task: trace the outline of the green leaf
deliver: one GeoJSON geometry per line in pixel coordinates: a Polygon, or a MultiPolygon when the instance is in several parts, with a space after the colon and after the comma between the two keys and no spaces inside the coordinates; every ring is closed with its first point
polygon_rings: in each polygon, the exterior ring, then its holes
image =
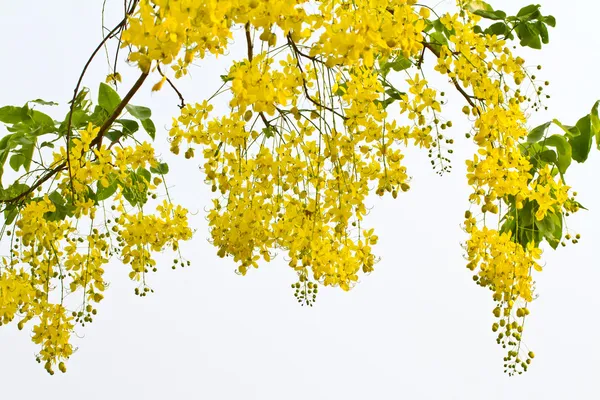
{"type": "Polygon", "coordinates": [[[3,151],[9,148],[9,143],[10,145],[13,134],[10,134],[6,135],[0,139],[0,151],[3,151]]]}
{"type": "Polygon", "coordinates": [[[521,40],[520,44],[523,46],[526,46],[534,49],[539,50],[542,48],[542,44],[539,36],[533,35],[530,38],[525,41],[521,40]]]}
{"type": "Polygon", "coordinates": [[[533,143],[537,142],[543,138],[548,128],[552,122],[548,122],[546,123],[541,125],[531,130],[527,137],[527,142],[529,143],[533,143]]]}
{"type": "Polygon", "coordinates": [[[157,168],[151,167],[149,171],[155,174],[165,175],[166,174],[169,172],[169,168],[167,163],[160,163],[155,167],[157,168]]]}
{"type": "Polygon", "coordinates": [[[600,150],[600,120],[598,112],[599,104],[600,106],[600,101],[597,101],[594,105],[590,114],[591,124],[591,125],[593,132],[592,132],[596,139],[596,144],[598,149],[600,150]]]}
{"type": "Polygon", "coordinates": [[[528,201],[524,203],[524,207],[519,211],[517,216],[518,220],[518,224],[521,229],[525,229],[525,227],[532,225],[534,220],[533,216],[536,210],[533,208],[534,203],[528,201]]]}
{"type": "Polygon", "coordinates": [[[227,75],[220,75],[221,80],[225,83],[232,81],[235,78],[230,77],[227,75]]]}
{"type": "Polygon", "coordinates": [[[535,49],[541,49],[542,45],[537,28],[535,25],[527,23],[520,23],[515,27],[515,31],[520,40],[521,46],[534,48],[535,49]]]}
{"type": "Polygon", "coordinates": [[[388,67],[392,69],[397,72],[410,68],[412,66],[412,62],[408,59],[404,57],[400,55],[393,60],[386,63],[386,67],[388,67]]]}
{"type": "Polygon", "coordinates": [[[89,199],[94,201],[94,204],[98,204],[97,196],[96,194],[90,185],[86,185],[87,193],[85,193],[85,199],[89,199]]]}
{"type": "Polygon", "coordinates": [[[80,90],[80,91],[75,98],[74,101],[69,101],[68,105],[69,104],[74,104],[74,109],[85,109],[87,108],[88,100],[86,99],[88,94],[89,94],[89,89],[85,87],[80,90]]]}
{"type": "Polygon", "coordinates": [[[403,94],[404,95],[406,94],[402,92],[401,92],[396,89],[392,87],[390,87],[384,92],[391,98],[397,100],[401,100],[403,94]]]}
{"type": "Polygon", "coordinates": [[[11,225],[14,221],[18,215],[19,211],[16,206],[9,206],[11,207],[7,207],[4,211],[4,217],[5,219],[4,224],[7,225],[11,225]]]}
{"type": "MultiPolygon", "coordinates": [[[[145,188],[140,191],[138,187],[138,182],[144,182],[137,176],[139,175],[132,171],[130,173],[131,184],[125,184],[127,183],[120,180],[118,180],[119,187],[120,185],[122,189],[122,194],[124,198],[128,201],[131,206],[135,206],[139,204],[145,204],[147,200],[147,193],[145,188]]],[[[142,170],[140,168],[138,171],[142,170]]]]}
{"type": "Polygon", "coordinates": [[[380,100],[376,100],[373,102],[377,105],[381,105],[381,109],[385,109],[395,101],[395,99],[390,97],[389,97],[382,101],[380,100]]]}
{"type": "Polygon", "coordinates": [[[514,231],[516,227],[516,224],[514,219],[509,219],[511,220],[508,220],[501,226],[500,233],[505,233],[512,232],[514,238],[514,231]]]}
{"type": "Polygon", "coordinates": [[[136,172],[137,176],[143,177],[148,184],[151,180],[151,174],[147,169],[140,167],[136,172]]]}
{"type": "Polygon", "coordinates": [[[556,152],[553,150],[545,150],[539,154],[539,159],[547,163],[550,163],[555,164],[558,160],[556,152]]]}
{"type": "Polygon", "coordinates": [[[136,121],[127,119],[119,119],[114,122],[116,122],[122,125],[123,129],[123,133],[127,135],[131,135],[139,130],[139,125],[136,121]]]}
{"type": "Polygon", "coordinates": [[[551,217],[551,214],[548,213],[545,218],[540,221],[536,219],[535,224],[543,236],[547,238],[549,243],[554,242],[554,237],[553,236],[555,228],[554,223],[551,217]]]}
{"type": "Polygon", "coordinates": [[[98,99],[98,103],[104,110],[110,114],[115,110],[120,103],[121,99],[117,92],[108,85],[102,82],[100,83],[98,99]]]}
{"type": "Polygon", "coordinates": [[[549,137],[545,140],[545,144],[556,148],[558,152],[558,159],[556,164],[561,174],[564,174],[570,165],[572,161],[572,150],[570,145],[565,137],[560,135],[555,134],[549,137]]]}
{"type": "Polygon", "coordinates": [[[540,36],[542,43],[547,44],[549,43],[549,34],[548,30],[546,26],[542,21],[538,21],[536,25],[539,31],[540,36]]]}
{"type": "Polygon", "coordinates": [[[35,148],[35,143],[32,144],[28,146],[23,146],[22,150],[21,151],[25,158],[23,165],[26,171],[29,172],[31,166],[32,158],[33,160],[33,155],[35,148]]]}
{"type": "Polygon", "coordinates": [[[12,145],[8,147],[14,147],[17,145],[21,145],[25,146],[30,145],[34,143],[35,137],[27,134],[29,132],[18,131],[12,135],[10,139],[10,145],[12,145]]]}
{"type": "Polygon", "coordinates": [[[572,148],[572,156],[574,160],[580,163],[585,162],[587,159],[592,146],[593,140],[591,117],[587,115],[578,120],[576,126],[581,135],[569,139],[569,142],[572,148]]]}
{"type": "MultiPolygon", "coordinates": [[[[432,29],[433,29],[433,24],[431,20],[427,19],[424,20],[425,24],[425,28],[422,30],[427,33],[428,32],[432,29]]],[[[474,29],[478,27],[476,26],[475,26],[474,29]]]]}
{"type": "Polygon", "coordinates": [[[553,27],[557,26],[556,25],[556,21],[554,17],[550,15],[548,16],[546,16],[542,17],[542,21],[547,25],[553,27]]]}
{"type": "Polygon", "coordinates": [[[473,0],[466,3],[465,8],[469,12],[473,13],[480,10],[491,11],[493,11],[493,8],[487,3],[483,1],[479,0],[473,0]]]}
{"type": "Polygon", "coordinates": [[[47,141],[40,143],[40,148],[48,147],[49,148],[53,148],[55,147],[53,143],[48,141],[47,141]]]}
{"type": "Polygon", "coordinates": [[[27,111],[27,108],[11,106],[6,106],[1,108],[0,109],[0,122],[8,124],[16,124],[16,123],[28,120],[29,118],[27,111]]]}
{"type": "Polygon", "coordinates": [[[562,237],[563,231],[563,221],[562,214],[558,214],[552,213],[550,216],[554,225],[554,230],[551,236],[555,239],[553,242],[549,240],[548,241],[550,245],[553,249],[557,248],[562,237]]]}
{"type": "Polygon", "coordinates": [[[36,100],[31,100],[27,103],[34,103],[47,106],[55,106],[59,105],[58,103],[51,101],[47,101],[40,99],[34,99],[36,100]]]}
{"type": "Polygon", "coordinates": [[[139,203],[136,197],[136,193],[129,188],[125,187],[122,186],[122,195],[131,206],[135,206],[139,203]]]}
{"type": "Polygon", "coordinates": [[[268,126],[262,129],[262,133],[264,134],[266,138],[272,138],[276,132],[276,129],[271,125],[268,126]]]}
{"type": "Polygon", "coordinates": [[[443,33],[435,31],[437,32],[431,32],[430,37],[434,45],[440,45],[447,46],[448,42],[446,37],[443,33]]]}
{"type": "Polygon", "coordinates": [[[562,124],[561,122],[554,118],[552,122],[558,126],[565,132],[565,136],[570,139],[571,139],[580,135],[581,133],[578,128],[577,126],[570,126],[562,124]]]}
{"type": "Polygon", "coordinates": [[[129,113],[134,117],[140,120],[150,119],[151,115],[151,110],[147,107],[131,105],[127,105],[126,108],[129,113]]]}
{"type": "Polygon", "coordinates": [[[147,133],[148,133],[153,140],[155,139],[155,137],[156,129],[154,124],[151,119],[146,119],[141,121],[142,125],[147,133]]]}
{"type": "Polygon", "coordinates": [[[449,30],[440,20],[441,19],[437,19],[432,22],[432,24],[434,29],[438,32],[443,34],[447,37],[451,36],[455,33],[453,29],[449,30]]]}
{"type": "MultiPolygon", "coordinates": [[[[74,101],[69,101],[69,103],[73,108],[73,114],[71,120],[71,129],[79,129],[85,127],[93,119],[89,112],[90,104],[91,103],[87,98],[90,89],[83,88],[76,97],[74,101]]],[[[59,132],[61,136],[66,135],[66,131],[71,111],[69,110],[59,128],[59,132]]],[[[103,109],[99,105],[96,109],[103,109]]],[[[105,111],[101,110],[107,115],[109,114],[105,111]]]]}
{"type": "Polygon", "coordinates": [[[21,166],[25,163],[25,156],[21,154],[17,153],[18,154],[13,154],[10,159],[9,163],[11,167],[14,171],[18,171],[21,166]]]}
{"type": "Polygon", "coordinates": [[[599,99],[594,105],[591,111],[590,115],[592,126],[594,132],[599,131],[600,131],[600,120],[598,112],[598,109],[600,105],[600,101],[599,99]]]}
{"type": "Polygon", "coordinates": [[[41,134],[51,133],[56,131],[55,125],[55,121],[51,117],[46,114],[36,110],[30,110],[29,115],[34,124],[29,124],[32,128],[32,132],[35,131],[37,135],[43,135],[41,134]]]}
{"type": "Polygon", "coordinates": [[[111,130],[104,135],[107,139],[109,139],[111,143],[118,141],[120,138],[124,136],[123,132],[115,130],[111,130]]]}
{"type": "Polygon", "coordinates": [[[510,28],[503,22],[497,22],[488,27],[485,32],[488,34],[499,36],[506,36],[510,32],[510,28]]]}
{"type": "MultiPolygon", "coordinates": [[[[0,180],[3,173],[3,167],[12,149],[13,151],[14,152],[9,161],[10,166],[17,172],[22,165],[28,172],[29,170],[32,159],[36,141],[36,136],[32,134],[28,134],[28,130],[18,130],[15,133],[6,135],[0,140],[0,180]],[[17,146],[21,146],[19,150],[14,150],[17,146]]],[[[20,123],[16,125],[25,129],[30,129],[29,125],[20,123]]]]}
{"type": "Polygon", "coordinates": [[[97,184],[97,189],[96,193],[97,201],[103,201],[111,197],[116,191],[118,187],[118,183],[116,179],[114,179],[114,177],[110,177],[113,178],[108,181],[111,183],[106,187],[102,187],[99,181],[97,184]]]}
{"type": "Polygon", "coordinates": [[[62,195],[57,191],[55,190],[48,196],[50,201],[52,201],[53,204],[57,206],[60,206],[65,205],[66,201],[62,195]]]}
{"type": "Polygon", "coordinates": [[[532,4],[524,7],[520,9],[517,15],[521,20],[534,19],[538,17],[539,15],[539,11],[540,5],[536,5],[532,4]]]}
{"type": "Polygon", "coordinates": [[[1,187],[1,180],[3,173],[4,166],[8,157],[10,150],[11,149],[6,147],[10,144],[10,140],[9,140],[12,135],[9,134],[0,140],[0,189],[1,187]]]}
{"type": "Polygon", "coordinates": [[[97,126],[101,126],[108,117],[109,117],[110,113],[102,107],[98,105],[99,106],[95,106],[93,113],[89,116],[89,122],[91,122],[95,125],[97,126]]]}
{"type": "Polygon", "coordinates": [[[496,11],[490,10],[477,10],[472,13],[487,19],[494,20],[505,20],[507,15],[506,14],[506,13],[500,10],[494,10],[496,11]]]}
{"type": "MultiPolygon", "coordinates": [[[[71,129],[74,130],[80,129],[86,127],[90,119],[90,115],[85,111],[81,109],[74,109],[71,121],[71,129]]],[[[61,136],[65,136],[69,117],[69,113],[68,112],[63,121],[60,125],[59,130],[58,130],[61,136]]]]}
{"type": "Polygon", "coordinates": [[[58,221],[62,220],[67,216],[73,216],[75,208],[72,204],[68,203],[62,195],[58,191],[54,191],[47,197],[51,200],[55,207],[55,211],[46,213],[44,216],[47,220],[52,221],[58,221]]]}

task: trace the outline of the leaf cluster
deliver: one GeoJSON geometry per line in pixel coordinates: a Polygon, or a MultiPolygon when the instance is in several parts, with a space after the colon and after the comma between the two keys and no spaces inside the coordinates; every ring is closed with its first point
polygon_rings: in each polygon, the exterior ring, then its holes
{"type": "Polygon", "coordinates": [[[488,4],[482,1],[478,1],[469,11],[483,18],[494,22],[485,28],[478,26],[475,27],[475,32],[498,36],[503,39],[508,39],[512,40],[518,38],[521,46],[536,49],[541,49],[543,44],[549,44],[549,36],[548,27],[555,27],[556,23],[556,19],[551,15],[544,16],[541,12],[539,4],[532,4],[524,7],[519,10],[516,15],[510,16],[505,12],[501,10],[495,10],[488,4]]]}

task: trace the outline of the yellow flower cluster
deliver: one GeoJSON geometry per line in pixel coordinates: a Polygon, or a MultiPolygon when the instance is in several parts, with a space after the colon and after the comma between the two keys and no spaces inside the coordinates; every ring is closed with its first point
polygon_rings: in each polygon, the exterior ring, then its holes
{"type": "MultiPolygon", "coordinates": [[[[158,176],[150,183],[149,174],[140,172],[147,167],[157,165],[152,146],[146,143],[109,149],[105,144],[94,144],[100,128],[90,125],[73,139],[69,151],[70,165],[56,175],[54,187],[48,187],[48,195],[31,199],[22,207],[16,220],[14,232],[7,232],[11,237],[10,256],[4,258],[0,271],[0,322],[9,323],[17,316],[21,330],[28,321],[37,321],[34,327],[32,340],[41,347],[37,358],[51,374],[55,365],[63,372],[66,368],[64,362],[74,352],[70,339],[76,324],[90,323],[97,312],[93,305],[102,300],[107,283],[103,279],[105,265],[114,257],[131,266],[130,277],[136,281],[143,280],[143,296],[148,290],[144,275],[151,270],[156,271],[156,265],[151,253],[162,251],[168,246],[177,252],[179,240],[190,240],[192,232],[187,223],[187,211],[166,201],[158,205],[154,215],[144,215],[142,206],[161,180],[158,176]],[[138,213],[133,213],[124,206],[126,197],[138,207],[138,213]],[[103,200],[111,199],[108,210],[103,200]],[[103,195],[111,187],[115,189],[103,195]]],[[[64,147],[54,154],[54,165],[60,165],[67,160],[67,151],[64,147]]]]}
{"type": "MultiPolygon", "coordinates": [[[[370,249],[377,239],[372,230],[364,229],[360,224],[367,211],[365,200],[370,191],[370,182],[376,181],[379,195],[409,190],[407,171],[399,162],[404,158],[399,147],[410,139],[427,148],[434,140],[423,115],[428,110],[440,110],[440,104],[424,79],[411,80],[411,98],[404,98],[412,118],[420,120],[413,126],[398,126],[394,120],[386,121],[387,113],[380,104],[385,89],[373,64],[375,55],[388,57],[416,55],[422,47],[425,12],[415,11],[407,1],[322,2],[317,11],[299,1],[277,14],[270,10],[271,2],[219,2],[222,10],[231,5],[229,21],[243,23],[249,54],[245,60],[234,63],[226,78],[231,95],[229,116],[212,117],[212,106],[206,102],[185,107],[171,129],[171,150],[177,154],[185,143],[187,159],[194,154],[194,145],[201,145],[207,182],[220,194],[209,214],[212,238],[220,256],[232,255],[244,275],[250,266],[257,267],[259,258],[270,260],[274,249],[286,250],[290,265],[303,277],[309,276],[320,283],[348,289],[357,281],[359,271],[370,272],[376,260],[370,249]],[[286,42],[287,51],[272,55],[277,35],[286,42]],[[254,32],[261,32],[258,39],[267,46],[255,55],[254,32]],[[308,44],[320,27],[322,32],[314,43],[308,44]],[[246,17],[237,14],[252,9],[246,17]]],[[[187,13],[208,12],[205,5],[195,8],[188,2],[170,2],[168,7],[157,7],[166,15],[175,7],[188,6],[187,13]]],[[[128,35],[129,44],[137,45],[140,52],[147,53],[149,48],[128,35]]],[[[140,13],[134,19],[144,21],[140,13]]]]}
{"type": "Polygon", "coordinates": [[[158,252],[169,246],[175,251],[179,249],[178,241],[191,239],[191,232],[187,223],[187,211],[180,206],[174,206],[165,200],[156,210],[159,215],[144,215],[141,211],[136,214],[122,214],[115,220],[119,227],[115,230],[121,243],[120,253],[122,262],[131,265],[132,269],[129,275],[130,279],[139,280],[150,270],[156,270],[156,263],[152,256],[151,251],[158,252]]]}
{"type": "MultiPolygon", "coordinates": [[[[563,213],[577,211],[569,197],[569,190],[557,168],[546,165],[538,169],[532,163],[537,155],[531,157],[524,142],[528,132],[525,126],[526,120],[522,106],[525,100],[519,89],[512,91],[506,81],[510,76],[518,86],[526,77],[522,58],[512,56],[505,42],[494,37],[477,35],[472,28],[479,18],[472,15],[465,24],[455,17],[446,16],[440,19],[447,29],[456,33],[448,39],[453,47],[442,47],[436,69],[465,88],[472,87],[472,104],[464,111],[474,116],[473,139],[478,149],[472,160],[467,160],[467,179],[473,190],[469,200],[481,209],[477,219],[469,210],[466,214],[465,227],[470,237],[465,246],[469,262],[467,267],[476,272],[474,279],[479,285],[490,289],[497,304],[494,314],[501,320],[492,327],[494,331],[500,331],[497,342],[509,349],[505,361],[506,372],[513,374],[527,369],[532,357],[523,356],[521,346],[522,329],[525,318],[529,313],[525,305],[534,299],[534,282],[530,272],[543,270],[537,262],[541,253],[539,247],[541,230],[537,224],[547,218],[553,225],[562,225],[563,213]],[[490,222],[495,226],[499,220],[508,222],[496,229],[489,228],[490,222]],[[489,214],[499,214],[499,218],[490,218],[489,214]]],[[[558,244],[559,238],[548,239],[558,244]]]]}

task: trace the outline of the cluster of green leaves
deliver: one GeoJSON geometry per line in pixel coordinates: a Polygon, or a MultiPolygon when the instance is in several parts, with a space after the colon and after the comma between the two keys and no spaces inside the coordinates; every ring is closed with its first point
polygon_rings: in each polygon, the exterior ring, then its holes
{"type": "MultiPolygon", "coordinates": [[[[597,149],[600,150],[600,120],[598,112],[600,101],[594,104],[590,113],[583,116],[572,126],[565,125],[555,119],[545,123],[531,130],[527,138],[527,142],[521,146],[522,153],[528,157],[532,167],[532,179],[534,179],[536,171],[550,164],[554,174],[560,174],[562,179],[573,160],[579,163],[583,163],[587,160],[595,139],[597,149]],[[548,134],[552,125],[558,126],[563,133],[557,134],[548,134]]],[[[501,232],[511,231],[518,242],[524,246],[533,241],[538,245],[545,239],[552,248],[557,247],[563,235],[563,215],[559,213],[548,213],[543,220],[537,221],[534,216],[538,208],[537,203],[528,201],[523,204],[523,209],[517,210],[515,200],[511,198],[509,210],[505,216],[501,232]]],[[[573,201],[577,207],[585,209],[582,205],[577,202],[573,201]]]]}
{"type": "Polygon", "coordinates": [[[586,161],[593,146],[594,138],[596,141],[596,146],[600,151],[600,120],[598,112],[600,101],[594,104],[590,113],[580,118],[574,126],[565,125],[555,119],[545,123],[531,130],[527,138],[527,146],[525,147],[528,152],[535,155],[531,160],[532,164],[537,168],[540,163],[547,163],[554,164],[558,169],[561,174],[564,174],[574,159],[577,162],[582,163],[586,161]],[[548,135],[549,128],[553,124],[557,126],[563,131],[563,135],[559,134],[548,135]],[[548,148],[553,147],[556,151],[548,148]]]}
{"type": "Polygon", "coordinates": [[[56,122],[46,114],[32,108],[29,104],[52,105],[57,104],[38,99],[28,102],[23,107],[9,106],[0,108],[0,122],[5,123],[8,133],[0,139],[0,202],[19,196],[30,188],[18,180],[5,189],[1,182],[4,174],[4,168],[7,161],[14,172],[24,168],[26,175],[31,174],[31,166],[35,150],[45,147],[53,147],[56,139],[39,143],[39,137],[56,132],[56,122]]]}
{"type": "MultiPolygon", "coordinates": [[[[59,104],[39,99],[30,101],[23,106],[7,106],[0,108],[0,122],[4,123],[7,133],[0,140],[0,212],[4,212],[4,222],[7,226],[13,223],[22,204],[30,199],[30,195],[41,176],[51,173],[56,166],[44,162],[48,157],[45,148],[54,148],[57,141],[64,140],[69,136],[71,141],[78,137],[77,131],[85,129],[90,122],[95,126],[102,126],[116,110],[122,100],[116,91],[107,84],[101,83],[98,92],[97,104],[94,106],[89,98],[89,90],[84,87],[70,104],[70,110],[60,122],[32,107],[37,106],[55,106],[59,104]],[[2,182],[6,161],[15,172],[25,171],[5,188],[2,182]],[[72,134],[67,136],[69,120],[72,134]],[[44,140],[39,139],[44,135],[44,140]]],[[[120,186],[124,197],[132,206],[143,205],[147,200],[147,187],[152,178],[152,174],[161,175],[168,173],[168,164],[160,163],[157,167],[147,170],[143,168],[130,172],[131,181],[135,183],[142,182],[146,190],[142,190],[119,179],[114,175],[108,176],[109,186],[88,187],[85,197],[97,203],[109,199],[120,186]]],[[[126,110],[134,119],[121,118],[116,120],[103,135],[110,142],[109,146],[117,143],[123,138],[137,140],[133,135],[140,130],[140,124],[153,140],[157,131],[151,118],[152,114],[150,108],[133,105],[126,105],[126,110]]],[[[47,193],[57,210],[45,216],[50,220],[60,220],[73,215],[74,207],[69,195],[54,190],[47,193]]]]}
{"type": "Polygon", "coordinates": [[[540,222],[534,217],[539,207],[536,202],[525,201],[523,206],[520,210],[515,207],[514,202],[514,198],[510,199],[511,204],[508,211],[503,218],[503,224],[500,230],[501,233],[508,232],[512,232],[512,237],[516,238],[517,242],[526,248],[529,243],[534,242],[537,247],[542,241],[546,240],[553,249],[557,248],[563,236],[563,223],[564,215],[556,213],[549,213],[540,222]]]}
{"type": "Polygon", "coordinates": [[[475,26],[475,32],[480,33],[495,35],[504,39],[514,40],[516,36],[520,41],[520,46],[529,47],[535,49],[541,49],[542,44],[549,44],[549,38],[548,27],[555,27],[556,21],[552,15],[545,16],[540,13],[540,5],[534,4],[521,8],[515,16],[508,16],[503,10],[494,10],[488,3],[481,1],[477,1],[470,4],[469,9],[472,13],[494,22],[485,29],[479,26],[475,26]]]}
{"type": "MultiPolygon", "coordinates": [[[[93,122],[97,127],[111,115],[122,101],[117,92],[105,83],[101,83],[99,88],[98,103],[91,115],[89,113],[89,106],[81,111],[81,119],[77,120],[77,124],[73,122],[74,128],[81,128],[87,125],[88,122],[93,122]],[[91,119],[98,114],[99,119],[91,119]],[[86,120],[86,115],[90,118],[86,120]]],[[[123,137],[130,137],[140,129],[140,125],[137,121],[129,119],[117,119],[112,127],[104,136],[112,142],[116,142],[123,137]]],[[[126,109],[130,115],[139,121],[144,129],[153,140],[157,131],[151,117],[151,110],[146,107],[127,104],[126,109]]]]}

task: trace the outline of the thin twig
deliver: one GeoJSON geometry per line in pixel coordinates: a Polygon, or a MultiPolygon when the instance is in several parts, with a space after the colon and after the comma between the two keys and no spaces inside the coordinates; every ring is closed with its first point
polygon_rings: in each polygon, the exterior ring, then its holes
{"type": "MultiPolygon", "coordinates": [[[[295,46],[296,44],[295,51],[295,52],[303,57],[311,60],[311,61],[319,63],[325,65],[325,62],[322,60],[318,58],[305,53],[301,51],[296,43],[294,42],[295,46]]],[[[292,40],[291,37],[290,33],[288,36],[289,41],[290,40],[292,40]]]]}
{"type": "MultiPolygon", "coordinates": [[[[347,117],[341,114],[334,109],[328,106],[322,104],[310,96],[306,82],[305,78],[302,75],[302,81],[304,93],[308,100],[312,102],[313,104],[319,108],[322,108],[331,112],[342,119],[347,120],[347,117]]],[[[303,75],[304,71],[300,62],[299,54],[299,50],[296,45],[294,41],[291,39],[291,35],[287,35],[288,42],[294,51],[296,60],[297,67],[303,75]]]]}
{"type": "Polygon", "coordinates": [[[157,65],[158,73],[159,71],[160,75],[164,77],[171,88],[175,91],[178,96],[180,100],[180,105],[177,106],[181,109],[182,109],[186,106],[185,101],[182,94],[181,93],[175,86],[169,78],[164,75],[160,67],[160,65],[157,65]]]}

